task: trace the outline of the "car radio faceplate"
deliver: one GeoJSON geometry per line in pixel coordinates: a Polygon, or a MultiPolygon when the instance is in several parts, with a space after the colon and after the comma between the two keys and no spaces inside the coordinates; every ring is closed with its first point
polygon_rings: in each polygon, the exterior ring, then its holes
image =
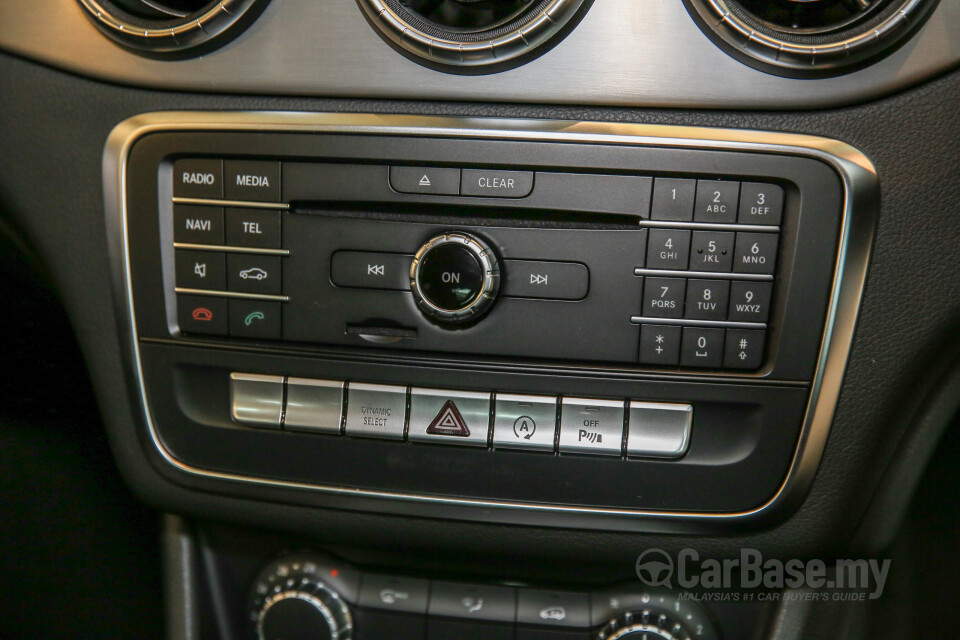
{"type": "Polygon", "coordinates": [[[108,145],[105,181],[124,320],[129,321],[131,372],[144,404],[144,425],[160,469],[199,489],[237,491],[259,484],[279,500],[428,515],[631,529],[753,519],[806,490],[822,449],[852,334],[874,224],[876,181],[868,160],[841,143],[796,135],[634,125],[309,114],[181,114],[144,115],[117,127],[108,145]]]}

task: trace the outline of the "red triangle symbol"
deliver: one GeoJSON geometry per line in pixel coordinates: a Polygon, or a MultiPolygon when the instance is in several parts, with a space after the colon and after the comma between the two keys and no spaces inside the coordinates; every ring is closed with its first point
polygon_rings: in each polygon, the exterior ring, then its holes
{"type": "Polygon", "coordinates": [[[470,437],[470,431],[456,406],[452,400],[448,400],[426,430],[426,434],[466,437],[470,437]]]}

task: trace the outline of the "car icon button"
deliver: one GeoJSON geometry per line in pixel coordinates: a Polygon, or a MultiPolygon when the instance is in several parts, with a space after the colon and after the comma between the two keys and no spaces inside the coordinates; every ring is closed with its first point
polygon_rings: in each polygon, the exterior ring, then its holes
{"type": "Polygon", "coordinates": [[[590,628],[590,606],[589,595],[582,593],[528,589],[519,589],[518,595],[517,624],[585,629],[590,628]]]}
{"type": "Polygon", "coordinates": [[[228,290],[236,292],[275,295],[280,295],[282,291],[281,268],[281,259],[277,256],[250,255],[237,253],[227,255],[228,290]]]}

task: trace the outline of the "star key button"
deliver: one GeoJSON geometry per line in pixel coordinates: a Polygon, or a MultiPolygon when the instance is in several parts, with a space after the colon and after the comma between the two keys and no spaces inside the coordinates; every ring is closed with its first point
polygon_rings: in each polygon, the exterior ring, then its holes
{"type": "Polygon", "coordinates": [[[679,365],[681,339],[681,327],[677,326],[644,324],[641,328],[639,357],[641,364],[664,365],[679,365]]]}

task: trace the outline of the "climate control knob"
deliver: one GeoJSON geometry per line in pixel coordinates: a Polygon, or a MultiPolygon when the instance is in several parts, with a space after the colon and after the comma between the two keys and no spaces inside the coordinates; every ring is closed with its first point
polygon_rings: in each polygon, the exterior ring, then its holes
{"type": "Polygon", "coordinates": [[[496,255],[486,243],[471,234],[452,232],[432,238],[419,249],[412,262],[410,271],[411,289],[418,307],[427,316],[447,323],[462,323],[474,321],[488,311],[495,301],[500,285],[500,272],[496,255]]]}
{"type": "Polygon", "coordinates": [[[287,557],[270,564],[261,572],[254,584],[250,608],[251,636],[257,640],[351,640],[353,633],[353,622],[349,607],[334,587],[325,580],[329,575],[338,576],[338,570],[330,571],[323,560],[306,555],[287,557]]]}

